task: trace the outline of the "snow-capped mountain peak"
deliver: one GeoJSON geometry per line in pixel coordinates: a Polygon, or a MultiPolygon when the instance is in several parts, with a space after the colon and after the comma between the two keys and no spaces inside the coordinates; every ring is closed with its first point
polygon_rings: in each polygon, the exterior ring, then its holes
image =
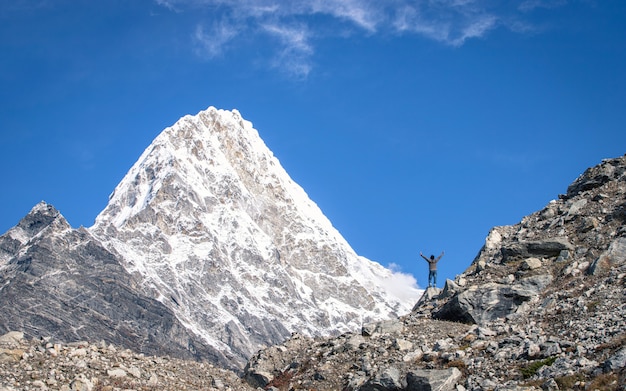
{"type": "Polygon", "coordinates": [[[127,270],[143,281],[143,290],[173,310],[183,324],[210,344],[244,360],[262,346],[281,341],[294,331],[312,335],[334,333],[358,328],[365,322],[409,311],[420,293],[413,280],[357,255],[303,189],[292,180],[249,122],[236,111],[218,110],[212,107],[193,116],[186,116],[160,134],[144,152],[112,194],[108,205],[89,230],[108,247],[122,256],[127,270]],[[400,295],[392,294],[388,286],[394,286],[400,295]]]}

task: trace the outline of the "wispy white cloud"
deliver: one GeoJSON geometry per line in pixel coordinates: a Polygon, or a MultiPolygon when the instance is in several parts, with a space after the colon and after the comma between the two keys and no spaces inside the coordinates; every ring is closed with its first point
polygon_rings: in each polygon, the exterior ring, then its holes
{"type": "Polygon", "coordinates": [[[223,52],[227,44],[238,35],[239,30],[236,25],[227,20],[219,20],[221,21],[216,21],[207,29],[205,25],[201,24],[197,25],[195,30],[194,37],[197,47],[198,55],[213,58],[220,56],[223,52]]]}
{"type": "Polygon", "coordinates": [[[497,27],[499,19],[497,15],[479,6],[475,1],[467,0],[461,0],[447,1],[440,0],[428,2],[422,6],[409,5],[396,9],[391,24],[397,33],[415,33],[445,44],[453,46],[462,46],[467,39],[482,37],[489,31],[497,27]]]}
{"type": "Polygon", "coordinates": [[[306,26],[302,25],[288,26],[277,24],[266,24],[261,27],[270,35],[275,37],[280,41],[282,49],[272,63],[273,67],[285,69],[291,75],[297,78],[306,78],[311,70],[311,63],[310,58],[313,53],[313,49],[310,43],[308,30],[306,26]]]}
{"type": "Polygon", "coordinates": [[[538,8],[555,8],[566,4],[568,0],[528,0],[512,5],[490,0],[289,0],[154,0],[157,4],[178,12],[193,10],[206,19],[199,20],[194,36],[200,53],[210,58],[222,55],[235,39],[264,35],[278,46],[273,56],[268,62],[270,66],[284,68],[291,76],[306,77],[313,67],[314,41],[322,36],[345,35],[346,30],[353,34],[414,34],[454,47],[462,46],[467,40],[484,37],[492,30],[501,27],[517,32],[531,31],[533,26],[522,18],[538,8]],[[217,16],[218,20],[211,20],[217,16]],[[319,23],[324,21],[333,23],[319,23]]]}

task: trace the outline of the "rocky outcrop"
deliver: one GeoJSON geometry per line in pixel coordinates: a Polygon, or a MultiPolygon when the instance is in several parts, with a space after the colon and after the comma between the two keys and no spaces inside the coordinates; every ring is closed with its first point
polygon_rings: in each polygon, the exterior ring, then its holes
{"type": "Polygon", "coordinates": [[[524,278],[512,284],[488,283],[478,286],[473,286],[453,295],[442,307],[432,313],[433,318],[476,324],[485,324],[496,319],[503,318],[515,313],[524,303],[530,302],[538,297],[542,290],[546,288],[552,280],[552,276],[547,274],[524,278]]]}
{"type": "Polygon", "coordinates": [[[537,241],[523,241],[511,243],[503,246],[501,250],[502,254],[502,258],[504,262],[508,262],[521,259],[528,259],[534,257],[556,257],[560,255],[562,251],[571,251],[573,248],[566,238],[555,238],[537,241]]]}
{"type": "Polygon", "coordinates": [[[615,268],[623,266],[626,262],[626,237],[621,237],[612,242],[607,250],[600,255],[597,259],[593,261],[588,270],[589,274],[593,275],[603,273],[608,273],[615,268]]]}
{"type": "Polygon", "coordinates": [[[493,228],[478,255],[465,271],[453,280],[447,280],[443,289],[428,288],[410,314],[398,320],[364,325],[360,334],[348,333],[336,338],[311,340],[293,339],[280,346],[258,352],[250,361],[246,374],[264,373],[263,382],[256,384],[280,390],[299,387],[310,389],[365,390],[453,389],[458,390],[623,390],[626,383],[626,292],[626,228],[626,156],[602,162],[599,167],[588,170],[569,188],[567,194],[551,202],[543,209],[524,218],[519,224],[493,228]]]}
{"type": "Polygon", "coordinates": [[[0,332],[19,330],[25,333],[27,338],[50,337],[63,342],[84,341],[104,341],[147,354],[168,354],[179,358],[208,360],[233,368],[232,360],[204,343],[186,329],[168,308],[160,302],[142,294],[136,281],[122,266],[117,255],[108,251],[85,229],[72,229],[60,213],[52,206],[42,202],[38,205],[12,229],[0,238],[1,257],[0,266],[0,295],[3,304],[0,313],[0,332]]]}

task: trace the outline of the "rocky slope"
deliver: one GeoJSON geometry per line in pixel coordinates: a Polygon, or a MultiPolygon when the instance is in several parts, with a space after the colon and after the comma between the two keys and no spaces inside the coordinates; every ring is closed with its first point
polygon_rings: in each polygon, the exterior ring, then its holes
{"type": "Polygon", "coordinates": [[[558,200],[550,202],[544,209],[524,218],[518,225],[493,228],[483,248],[468,269],[453,281],[447,280],[443,289],[429,288],[410,314],[393,321],[371,324],[358,333],[348,333],[336,338],[312,340],[298,335],[283,344],[258,352],[250,361],[246,369],[246,377],[252,384],[279,389],[390,390],[528,390],[536,389],[623,390],[626,379],[626,156],[605,161],[582,174],[558,200]]]}
{"type": "Polygon", "coordinates": [[[151,390],[176,391],[191,390],[195,391],[214,390],[246,391],[253,389],[233,372],[213,365],[192,360],[184,360],[170,357],[139,354],[131,350],[114,346],[103,341],[92,343],[85,341],[75,341],[71,343],[64,343],[48,338],[27,339],[22,332],[11,332],[0,336],[0,391],[41,391],[50,390],[73,391],[103,391],[126,390],[146,391],[151,390]]]}
{"type": "MultiPolygon", "coordinates": [[[[476,258],[462,274],[446,282],[443,289],[429,288],[407,315],[389,320],[367,323],[358,332],[352,331],[333,337],[312,337],[296,333],[282,343],[257,351],[248,361],[241,379],[232,372],[196,362],[137,354],[105,343],[58,344],[56,340],[22,338],[22,334],[11,333],[0,338],[0,391],[52,389],[67,390],[216,390],[426,390],[625,390],[626,377],[626,156],[607,160],[583,173],[566,191],[543,209],[524,218],[519,224],[493,228],[476,258]]],[[[16,259],[22,238],[28,235],[30,244],[41,226],[64,225],[62,220],[42,216],[16,227],[25,232],[12,232],[13,241],[0,241],[1,256],[16,259]]]]}
{"type": "Polygon", "coordinates": [[[494,228],[473,263],[453,281],[447,280],[444,289],[428,288],[410,314],[395,319],[367,324],[358,332],[349,332],[336,337],[314,338],[296,334],[283,343],[259,351],[248,361],[243,380],[232,372],[192,361],[136,354],[103,342],[62,344],[52,339],[24,339],[22,333],[11,333],[0,338],[0,390],[186,390],[482,390],[623,390],[626,383],[626,252],[624,247],[626,212],[626,156],[606,161],[588,170],[569,187],[568,192],[516,225],[494,228]]]}

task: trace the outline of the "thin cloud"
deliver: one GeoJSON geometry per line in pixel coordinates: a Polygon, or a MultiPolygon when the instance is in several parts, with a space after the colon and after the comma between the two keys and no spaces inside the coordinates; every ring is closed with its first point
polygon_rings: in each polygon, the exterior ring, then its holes
{"type": "Polygon", "coordinates": [[[567,4],[567,0],[526,0],[520,4],[519,9],[524,12],[529,12],[534,10],[538,8],[551,9],[557,8],[563,6],[567,4]]]}
{"type": "Polygon", "coordinates": [[[262,26],[264,31],[275,37],[280,41],[282,49],[272,63],[275,68],[283,68],[292,76],[299,78],[306,78],[311,70],[311,57],[313,53],[313,49],[309,41],[309,36],[307,28],[301,25],[292,26],[288,26],[273,24],[267,24],[262,26]]]}
{"type": "Polygon", "coordinates": [[[158,5],[180,13],[191,9],[206,20],[199,20],[194,35],[199,52],[210,59],[224,54],[234,40],[266,35],[277,45],[274,56],[267,61],[269,66],[284,69],[293,76],[306,77],[313,68],[314,42],[318,37],[345,36],[346,26],[351,34],[411,34],[421,36],[454,47],[462,46],[469,40],[483,37],[496,28],[502,27],[518,33],[533,31],[532,24],[523,21],[524,17],[537,8],[555,8],[566,4],[568,0],[526,0],[517,5],[504,4],[490,0],[388,0],[383,2],[374,0],[154,0],[158,5]],[[209,20],[218,14],[219,21],[209,20]]]}
{"type": "Polygon", "coordinates": [[[458,1],[439,2],[433,6],[405,6],[395,11],[392,27],[399,33],[414,33],[448,45],[457,47],[463,45],[467,39],[481,37],[498,25],[498,16],[479,7],[472,1],[458,1]]]}
{"type": "Polygon", "coordinates": [[[227,44],[238,35],[238,28],[228,21],[222,20],[215,23],[208,29],[203,25],[197,25],[194,35],[194,38],[197,45],[197,51],[199,55],[214,58],[220,56],[223,52],[227,44]]]}

